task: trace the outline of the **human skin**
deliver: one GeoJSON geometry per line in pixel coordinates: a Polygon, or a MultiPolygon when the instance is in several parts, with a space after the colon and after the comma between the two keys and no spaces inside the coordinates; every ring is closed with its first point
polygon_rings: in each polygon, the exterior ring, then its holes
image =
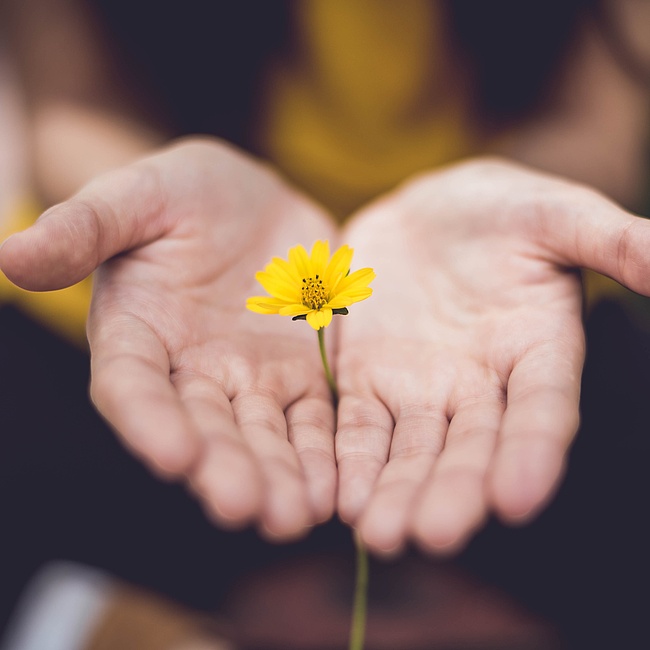
{"type": "Polygon", "coordinates": [[[355,249],[360,264],[374,264],[377,274],[373,299],[360,304],[340,328],[338,368],[341,395],[336,443],[339,474],[339,511],[343,519],[357,526],[367,546],[381,553],[398,552],[410,537],[431,553],[451,553],[461,548],[492,511],[508,523],[524,523],[534,517],[550,499],[565,470],[567,453],[578,427],[580,384],[585,351],[579,267],[594,269],[643,294],[650,294],[650,226],[590,188],[501,160],[478,159],[417,177],[362,211],[347,226],[344,237],[355,249]]]}
{"type": "Polygon", "coordinates": [[[334,227],[323,211],[289,187],[269,169],[224,144],[206,139],[183,142],[130,166],[97,178],[71,199],[47,211],[32,228],[7,240],[2,248],[0,265],[11,280],[31,290],[48,290],[72,284],[98,268],[88,327],[92,375],[91,395],[98,409],[131,449],[161,475],[185,480],[218,524],[235,528],[253,522],[270,538],[290,539],[305,533],[307,527],[332,516],[336,483],[333,443],[334,419],[327,384],[321,372],[315,332],[282,319],[263,319],[245,309],[246,298],[259,290],[254,275],[269,258],[300,242],[333,238],[334,227]]]}
{"type": "Polygon", "coordinates": [[[340,236],[325,212],[294,191],[266,167],[217,140],[183,141],[135,164],[97,178],[73,198],[47,211],[34,227],[7,240],[0,250],[0,267],[16,284],[32,290],[50,290],[73,284],[99,267],[88,329],[92,358],[92,396],[99,410],[134,452],[162,475],[185,480],[217,524],[234,527],[255,523],[268,538],[288,540],[331,516],[335,505],[338,461],[338,511],[345,520],[358,527],[367,546],[380,553],[397,552],[410,537],[434,553],[458,550],[492,511],[511,523],[527,521],[545,505],[561,477],[568,448],[577,428],[580,378],[584,352],[578,267],[593,268],[646,295],[650,293],[650,223],[623,210],[593,190],[502,161],[480,159],[418,177],[353,217],[342,236],[356,249],[355,265],[376,267],[375,294],[327,329],[341,394],[337,428],[312,329],[287,318],[261,316],[245,311],[245,298],[258,292],[253,273],[297,243],[327,238],[337,244],[340,236]]]}

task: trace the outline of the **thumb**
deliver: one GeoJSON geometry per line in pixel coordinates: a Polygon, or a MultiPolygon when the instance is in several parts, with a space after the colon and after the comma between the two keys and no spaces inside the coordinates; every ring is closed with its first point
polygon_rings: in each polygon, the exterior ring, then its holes
{"type": "Polygon", "coordinates": [[[542,219],[544,239],[557,256],[559,264],[592,269],[617,281],[632,290],[646,296],[650,295],[650,220],[633,215],[594,191],[584,190],[583,195],[577,194],[561,206],[554,206],[545,216],[550,218],[542,219]]]}
{"type": "Polygon", "coordinates": [[[115,255],[159,238],[166,230],[164,205],[165,201],[157,167],[153,164],[136,164],[102,175],[87,185],[77,194],[70,199],[49,209],[28,230],[9,236],[0,249],[0,268],[11,281],[26,290],[41,291],[60,289],[76,283],[88,276],[103,262],[115,255]]]}

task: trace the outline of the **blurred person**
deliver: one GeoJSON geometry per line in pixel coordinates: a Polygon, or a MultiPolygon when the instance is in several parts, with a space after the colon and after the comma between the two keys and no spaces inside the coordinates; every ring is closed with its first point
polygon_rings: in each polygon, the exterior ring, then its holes
{"type": "Polygon", "coordinates": [[[97,3],[97,15],[84,3],[5,3],[30,108],[34,185],[47,204],[64,199],[97,173],[130,161],[172,136],[206,131],[267,159],[293,183],[293,188],[251,157],[221,142],[205,138],[178,144],[93,181],[74,198],[48,212],[36,227],[4,246],[0,261],[9,278],[30,289],[55,289],[84,278],[102,261],[90,326],[95,402],[126,443],[162,475],[184,477],[214,520],[227,527],[256,522],[268,538],[290,539],[337,510],[376,552],[397,553],[410,538],[437,554],[459,551],[493,512],[512,524],[529,521],[547,504],[559,484],[576,428],[584,347],[578,267],[594,268],[647,295],[647,224],[580,183],[587,183],[631,209],[641,210],[646,168],[648,99],[645,4],[636,2],[513,3],[311,3],[252,3],[155,7],[97,3]],[[335,451],[333,414],[308,333],[235,311],[253,288],[253,271],[298,241],[343,237],[378,274],[376,297],[338,327],[335,344],[341,396],[335,451]],[[496,153],[527,164],[477,159],[439,170],[443,165],[486,153],[496,153]],[[347,221],[341,234],[335,219],[347,221]]]}

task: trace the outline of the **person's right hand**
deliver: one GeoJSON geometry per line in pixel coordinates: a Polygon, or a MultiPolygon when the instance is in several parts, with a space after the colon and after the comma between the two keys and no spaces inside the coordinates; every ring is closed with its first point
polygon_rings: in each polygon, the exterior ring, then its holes
{"type": "Polygon", "coordinates": [[[8,239],[0,251],[0,267],[15,284],[36,291],[58,289],[79,281],[99,267],[87,330],[92,354],[92,397],[101,413],[133,451],[164,476],[185,476],[209,513],[221,524],[240,526],[254,521],[269,538],[288,539],[332,514],[337,481],[333,446],[334,412],[320,363],[314,331],[288,319],[264,317],[245,311],[246,297],[259,292],[254,276],[274,255],[282,255],[293,245],[331,238],[335,228],[322,210],[292,190],[267,168],[215,140],[183,142],[142,161],[96,178],[71,199],[47,211],[32,228],[8,239]]]}

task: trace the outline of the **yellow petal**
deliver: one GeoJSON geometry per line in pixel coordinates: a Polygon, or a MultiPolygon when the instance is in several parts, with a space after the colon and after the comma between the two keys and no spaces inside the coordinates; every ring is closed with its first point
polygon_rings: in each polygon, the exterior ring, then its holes
{"type": "Polygon", "coordinates": [[[287,261],[276,256],[265,268],[265,272],[276,276],[291,285],[300,286],[303,278],[298,274],[298,270],[287,261]]]}
{"type": "Polygon", "coordinates": [[[338,281],[344,277],[349,272],[353,254],[353,249],[346,245],[342,245],[333,255],[325,271],[323,279],[330,292],[335,291],[338,281]]]}
{"type": "Polygon", "coordinates": [[[256,296],[247,299],[246,308],[257,313],[266,314],[278,314],[280,309],[286,305],[286,302],[266,296],[256,296]]]}
{"type": "Polygon", "coordinates": [[[318,274],[322,280],[328,264],[329,258],[329,244],[327,240],[323,241],[319,240],[314,243],[311,253],[311,263],[314,276],[318,274]]]}
{"type": "Polygon", "coordinates": [[[339,309],[364,300],[372,295],[372,289],[368,287],[365,288],[357,289],[353,291],[347,291],[339,294],[327,303],[327,306],[333,309],[339,309]]]}
{"type": "Polygon", "coordinates": [[[298,245],[289,250],[289,262],[297,271],[301,279],[311,277],[313,277],[314,274],[311,267],[311,261],[307,252],[302,245],[298,245]]]}
{"type": "Polygon", "coordinates": [[[265,271],[261,271],[256,273],[255,277],[258,281],[268,293],[275,297],[290,303],[300,302],[301,298],[300,288],[281,279],[277,275],[273,275],[265,271]]]}
{"type": "Polygon", "coordinates": [[[279,314],[285,316],[291,316],[307,314],[311,309],[305,305],[296,303],[297,304],[285,305],[279,309],[279,314]]]}
{"type": "Polygon", "coordinates": [[[328,308],[323,308],[319,310],[310,311],[307,315],[307,322],[313,329],[318,330],[329,325],[332,319],[332,310],[328,308]]]}
{"type": "Polygon", "coordinates": [[[336,291],[336,295],[348,291],[366,287],[376,276],[374,270],[370,268],[364,268],[356,271],[341,280],[338,285],[336,291]]]}

